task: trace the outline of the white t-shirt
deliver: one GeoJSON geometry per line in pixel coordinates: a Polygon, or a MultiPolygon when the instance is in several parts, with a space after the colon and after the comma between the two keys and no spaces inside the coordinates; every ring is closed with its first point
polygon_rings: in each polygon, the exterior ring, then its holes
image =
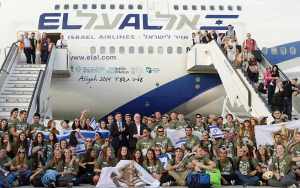
{"type": "MultiPolygon", "coordinates": [[[[63,44],[64,45],[68,45],[68,44],[67,40],[63,39],[59,39],[56,44],[56,46],[63,44]]],[[[62,47],[64,47],[63,45],[62,47]]],[[[60,48],[60,47],[59,46],[59,48],[60,48]]]]}

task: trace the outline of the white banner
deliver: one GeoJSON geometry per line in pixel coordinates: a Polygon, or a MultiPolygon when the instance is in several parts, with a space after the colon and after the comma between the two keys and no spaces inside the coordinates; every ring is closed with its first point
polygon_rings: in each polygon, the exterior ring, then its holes
{"type": "Polygon", "coordinates": [[[285,146],[290,148],[296,144],[296,140],[295,139],[296,135],[300,128],[300,120],[296,121],[286,122],[283,123],[271,125],[267,125],[255,126],[255,134],[257,145],[257,146],[262,145],[274,145],[274,136],[277,132],[278,133],[282,135],[282,142],[285,146]]]}
{"type": "MultiPolygon", "coordinates": [[[[186,135],[185,130],[186,129],[178,129],[180,130],[172,129],[167,129],[167,136],[171,141],[174,147],[175,145],[176,147],[176,143],[179,141],[183,140],[186,135]]],[[[197,136],[201,141],[202,139],[202,133],[197,131],[193,131],[193,135],[197,136]]]]}
{"type": "Polygon", "coordinates": [[[106,167],[102,169],[101,175],[96,187],[159,187],[160,183],[159,180],[153,178],[144,168],[134,161],[128,160],[122,160],[115,166],[117,167],[106,167]],[[151,186],[146,186],[146,185],[150,185],[151,186]]]}

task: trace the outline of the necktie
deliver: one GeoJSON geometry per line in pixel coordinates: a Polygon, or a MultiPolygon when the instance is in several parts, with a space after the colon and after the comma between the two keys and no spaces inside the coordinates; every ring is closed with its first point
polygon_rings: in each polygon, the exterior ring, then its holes
{"type": "Polygon", "coordinates": [[[195,45],[195,42],[193,37],[192,41],[193,39],[193,45],[195,45]]]}
{"type": "MultiPolygon", "coordinates": [[[[121,127],[121,122],[118,122],[118,129],[122,128],[121,127]]],[[[119,138],[119,140],[122,140],[122,133],[120,133],[119,138]]]]}

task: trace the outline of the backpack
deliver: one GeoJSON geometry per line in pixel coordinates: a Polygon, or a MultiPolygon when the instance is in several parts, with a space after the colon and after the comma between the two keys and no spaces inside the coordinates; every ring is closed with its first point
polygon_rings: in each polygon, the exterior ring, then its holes
{"type": "Polygon", "coordinates": [[[17,175],[13,172],[12,172],[8,174],[7,175],[7,176],[4,175],[6,174],[0,173],[0,188],[5,187],[10,187],[8,188],[12,187],[12,183],[14,180],[16,176],[17,175]]]}
{"type": "Polygon", "coordinates": [[[198,187],[205,188],[209,188],[211,187],[210,180],[210,175],[205,173],[199,172],[190,172],[187,177],[187,184],[189,188],[200,188],[198,187]]]}
{"type": "Polygon", "coordinates": [[[267,92],[264,88],[264,83],[260,82],[262,83],[259,83],[257,90],[262,93],[266,94],[267,92]]]}
{"type": "MultiPolygon", "coordinates": [[[[256,169],[254,168],[252,162],[252,158],[250,157],[248,157],[248,160],[251,172],[252,171],[256,169]]],[[[239,157],[238,161],[237,170],[239,170],[239,166],[241,159],[241,157],[239,157]]]]}

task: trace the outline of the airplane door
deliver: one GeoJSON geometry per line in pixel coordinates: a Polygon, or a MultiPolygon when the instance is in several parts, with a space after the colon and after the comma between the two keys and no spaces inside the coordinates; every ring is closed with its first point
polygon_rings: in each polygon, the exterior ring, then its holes
{"type": "Polygon", "coordinates": [[[156,12],[160,12],[162,14],[169,14],[169,5],[168,0],[148,0],[148,19],[156,19],[156,12]]]}

